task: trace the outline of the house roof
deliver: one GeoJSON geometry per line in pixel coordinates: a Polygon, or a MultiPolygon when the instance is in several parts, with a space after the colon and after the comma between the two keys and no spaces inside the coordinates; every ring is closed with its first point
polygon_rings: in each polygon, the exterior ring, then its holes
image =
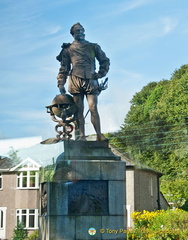
{"type": "Polygon", "coordinates": [[[24,167],[26,168],[31,167],[33,169],[35,168],[37,171],[41,166],[41,165],[37,163],[32,159],[31,158],[27,158],[24,160],[17,159],[15,160],[14,158],[14,160],[10,158],[2,156],[0,156],[0,172],[15,171],[16,169],[16,171],[21,168],[24,169],[24,167]]]}
{"type": "Polygon", "coordinates": [[[17,155],[18,159],[16,160],[10,159],[9,157],[1,156],[0,159],[0,171],[12,171],[24,163],[24,161],[30,159],[30,162],[34,161],[35,165],[39,165],[45,167],[54,164],[54,162],[58,157],[64,150],[64,146],[61,141],[60,143],[45,145],[41,144],[37,144],[27,148],[19,149],[17,153],[17,155]]]}
{"type": "Polygon", "coordinates": [[[37,163],[44,167],[48,165],[54,164],[53,163],[62,152],[64,152],[64,144],[61,142],[57,142],[59,143],[51,144],[37,144],[28,148],[20,149],[17,154],[19,158],[23,160],[29,157],[30,158],[34,160],[37,163]]]}
{"type": "Polygon", "coordinates": [[[121,157],[121,160],[126,162],[126,168],[134,168],[138,170],[143,170],[153,172],[160,176],[164,175],[160,172],[154,169],[150,168],[150,167],[139,162],[133,161],[135,160],[130,159],[130,156],[116,147],[114,145],[110,144],[110,147],[113,153],[121,157]]]}
{"type": "Polygon", "coordinates": [[[129,154],[127,154],[119,149],[120,148],[115,147],[113,144],[109,144],[112,151],[115,155],[117,155],[121,157],[121,160],[126,162],[126,166],[128,167],[129,166],[135,166],[135,162],[130,159],[128,155],[129,154]]]}
{"type": "Polygon", "coordinates": [[[18,161],[13,160],[7,157],[1,156],[0,157],[0,171],[7,171],[9,170],[17,164],[18,164],[18,161]]]}
{"type": "Polygon", "coordinates": [[[39,170],[41,166],[41,165],[37,163],[32,159],[28,157],[29,158],[27,158],[24,160],[18,163],[17,165],[10,169],[10,171],[19,171],[21,168],[21,171],[28,170],[29,168],[33,170],[39,170]]]}
{"type": "Polygon", "coordinates": [[[23,165],[25,161],[29,159],[30,162],[34,161],[36,166],[40,166],[39,165],[44,167],[48,165],[52,165],[56,159],[64,150],[62,142],[59,143],[46,145],[41,144],[37,144],[27,148],[25,147],[17,151],[17,157],[19,157],[15,160],[5,156],[1,156],[0,159],[0,171],[12,171],[16,170],[19,166],[23,165]]]}
{"type": "Polygon", "coordinates": [[[0,139],[0,154],[3,156],[9,156],[9,152],[13,149],[17,150],[25,148],[27,148],[41,142],[42,138],[43,137],[37,136],[33,137],[18,138],[4,139],[0,139]]]}

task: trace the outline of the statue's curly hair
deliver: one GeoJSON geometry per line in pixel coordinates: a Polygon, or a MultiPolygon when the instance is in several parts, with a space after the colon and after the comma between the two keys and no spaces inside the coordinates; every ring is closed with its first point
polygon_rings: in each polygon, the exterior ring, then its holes
{"type": "Polygon", "coordinates": [[[82,27],[85,32],[85,29],[84,28],[79,22],[75,24],[71,27],[70,32],[72,36],[74,34],[74,30],[75,26],[79,25],[80,26],[82,27]]]}

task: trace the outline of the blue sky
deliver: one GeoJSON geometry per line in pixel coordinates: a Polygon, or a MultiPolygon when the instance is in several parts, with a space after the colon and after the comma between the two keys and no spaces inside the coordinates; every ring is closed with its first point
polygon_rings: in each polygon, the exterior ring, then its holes
{"type": "MultiPolygon", "coordinates": [[[[182,0],[99,0],[91,1],[79,0],[0,0],[0,100],[1,104],[0,127],[0,138],[14,138],[36,136],[40,136],[44,139],[55,136],[54,124],[46,112],[45,106],[51,104],[52,100],[59,92],[56,86],[56,78],[60,64],[55,58],[60,53],[62,42],[73,42],[72,37],[69,32],[71,26],[78,21],[86,28],[86,40],[98,43],[102,48],[111,61],[110,70],[108,74],[110,87],[99,96],[99,108],[103,133],[119,129],[130,107],[129,102],[135,93],[141,90],[143,86],[153,81],[159,81],[163,79],[169,79],[174,70],[187,63],[188,46],[187,42],[188,36],[188,0],[182,0]]],[[[94,133],[88,116],[86,120],[86,134],[94,133]]]]}

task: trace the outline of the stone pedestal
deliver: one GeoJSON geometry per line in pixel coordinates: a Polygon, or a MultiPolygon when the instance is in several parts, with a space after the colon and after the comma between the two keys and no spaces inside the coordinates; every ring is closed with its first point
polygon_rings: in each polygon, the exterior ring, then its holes
{"type": "Polygon", "coordinates": [[[95,142],[93,141],[80,142],[76,141],[67,141],[63,143],[65,151],[56,159],[56,169],[53,182],[42,183],[40,189],[40,215],[39,219],[40,229],[40,240],[78,240],[95,239],[97,240],[104,239],[108,240],[113,239],[125,239],[126,219],[125,213],[126,205],[125,194],[126,190],[125,179],[125,162],[121,161],[119,157],[113,154],[108,146],[108,141],[95,142]]]}

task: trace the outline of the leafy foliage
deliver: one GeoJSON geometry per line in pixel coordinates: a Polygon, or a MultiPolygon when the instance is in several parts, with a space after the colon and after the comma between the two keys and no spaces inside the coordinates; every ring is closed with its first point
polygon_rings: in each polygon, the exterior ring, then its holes
{"type": "Polygon", "coordinates": [[[185,183],[188,176],[188,96],[188,65],[184,65],[179,69],[174,71],[170,80],[163,80],[158,82],[151,82],[140,91],[134,95],[131,101],[131,107],[119,132],[108,135],[112,143],[127,153],[134,159],[155,169],[163,173],[164,175],[161,179],[161,189],[168,201],[174,202],[177,206],[181,206],[188,198],[188,185],[185,183]]]}
{"type": "Polygon", "coordinates": [[[176,240],[180,239],[182,240],[186,240],[188,236],[188,213],[182,210],[178,209],[174,210],[175,211],[169,210],[165,211],[163,210],[151,212],[147,211],[139,212],[134,212],[132,215],[134,223],[134,229],[129,229],[127,232],[127,239],[131,240],[132,239],[144,240],[165,239],[163,240],[171,239],[176,240]]]}
{"type": "Polygon", "coordinates": [[[24,227],[24,226],[25,225],[20,222],[18,222],[16,228],[14,230],[13,240],[23,240],[28,236],[28,232],[27,231],[24,227]]]}
{"type": "Polygon", "coordinates": [[[55,173],[54,169],[54,165],[49,165],[45,167],[40,169],[40,182],[48,182],[53,181],[54,171],[55,173]]]}
{"type": "Polygon", "coordinates": [[[134,223],[135,228],[139,228],[144,227],[154,229],[152,230],[159,229],[163,229],[165,228],[170,230],[171,229],[182,229],[180,230],[188,229],[188,214],[187,212],[180,209],[177,209],[173,210],[159,210],[150,212],[145,210],[141,212],[133,212],[132,216],[134,223]]]}
{"type": "Polygon", "coordinates": [[[17,154],[18,152],[18,150],[14,150],[13,146],[12,148],[11,146],[10,149],[8,153],[9,157],[16,162],[19,162],[20,160],[20,159],[17,154]]]}
{"type": "Polygon", "coordinates": [[[28,240],[38,240],[39,238],[38,234],[38,230],[36,230],[31,234],[29,235],[28,240]]]}

